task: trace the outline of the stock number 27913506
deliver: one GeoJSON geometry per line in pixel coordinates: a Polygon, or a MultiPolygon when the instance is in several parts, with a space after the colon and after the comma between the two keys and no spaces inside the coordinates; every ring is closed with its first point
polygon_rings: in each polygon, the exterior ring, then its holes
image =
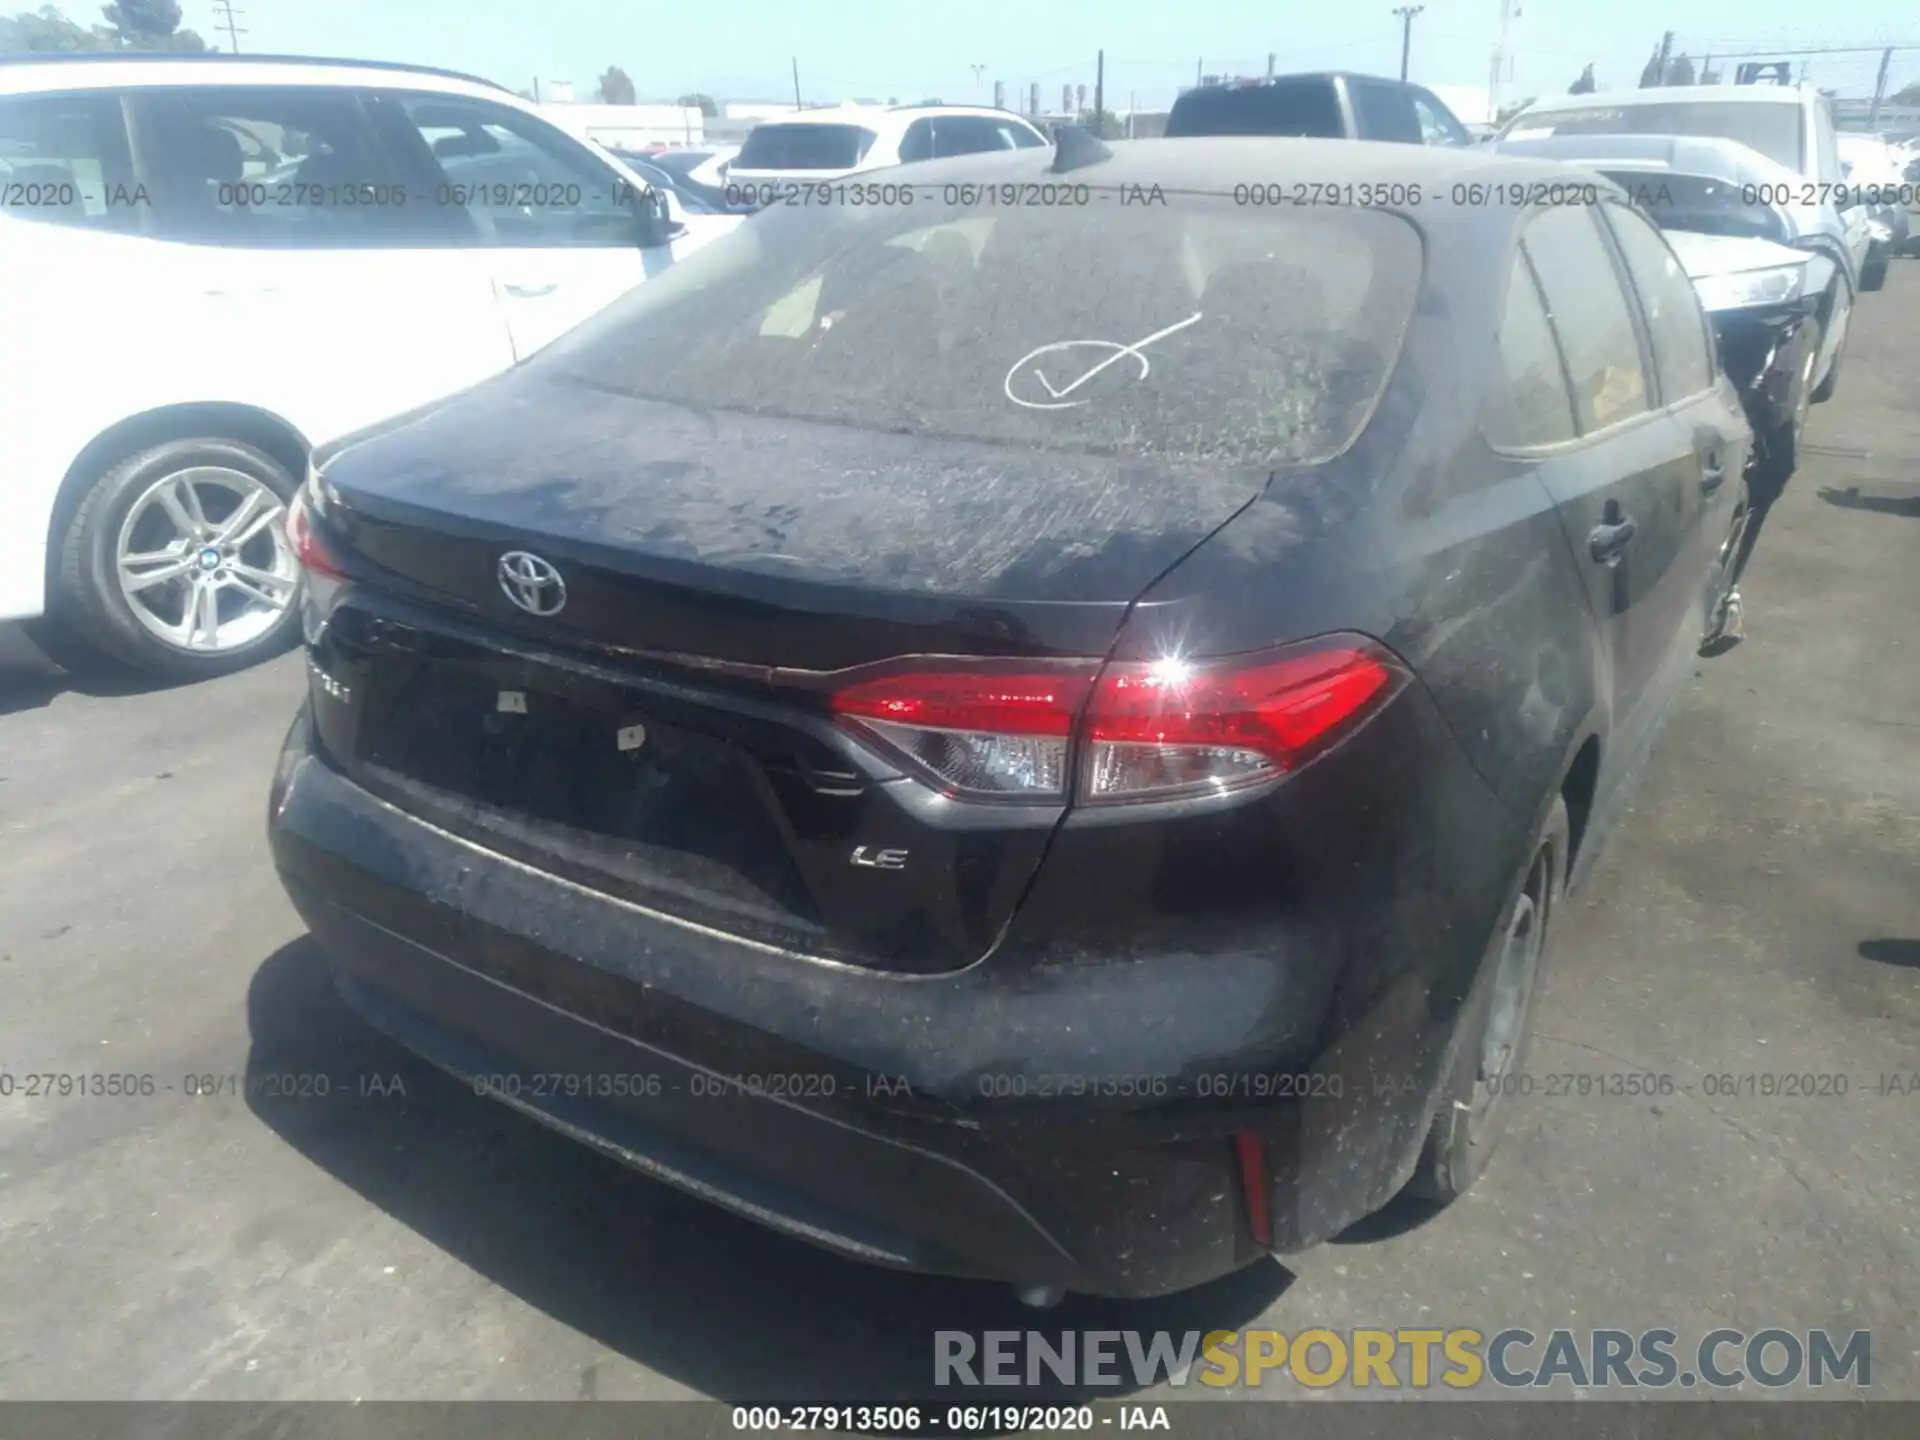
{"type": "Polygon", "coordinates": [[[1424,187],[1417,183],[1354,182],[1342,183],[1320,182],[1265,182],[1235,184],[1232,193],[1233,202],[1240,206],[1268,207],[1293,206],[1403,207],[1421,204],[1425,197],[1424,187]]]}

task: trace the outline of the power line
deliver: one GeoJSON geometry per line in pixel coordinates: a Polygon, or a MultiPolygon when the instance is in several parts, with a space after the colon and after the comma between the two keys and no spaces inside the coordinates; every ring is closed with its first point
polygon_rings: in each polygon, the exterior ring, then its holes
{"type": "Polygon", "coordinates": [[[238,36],[250,33],[247,29],[238,27],[235,23],[236,17],[244,17],[245,11],[237,11],[232,7],[231,0],[214,0],[214,8],[218,17],[215,25],[215,29],[224,29],[228,35],[232,52],[236,55],[240,53],[238,36]]]}
{"type": "Polygon", "coordinates": [[[1716,48],[1712,52],[1715,58],[1766,58],[1831,54],[1878,54],[1883,52],[1920,49],[1920,42],[1914,43],[1848,47],[1802,47],[1783,45],[1767,49],[1744,51],[1724,52],[1716,48]]]}

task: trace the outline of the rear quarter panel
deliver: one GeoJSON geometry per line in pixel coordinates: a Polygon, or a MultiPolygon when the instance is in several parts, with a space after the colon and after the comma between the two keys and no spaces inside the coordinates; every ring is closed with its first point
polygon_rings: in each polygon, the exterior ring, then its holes
{"type": "MultiPolygon", "coordinates": [[[[1301,1122],[1295,1191],[1275,1201],[1276,1229],[1291,1247],[1324,1237],[1386,1201],[1411,1170],[1459,1036],[1458,1018],[1519,869],[1584,740],[1606,728],[1607,671],[1579,572],[1534,461],[1494,453],[1480,436],[1480,400],[1492,376],[1505,235],[1497,228],[1474,245],[1433,245],[1418,317],[1374,418],[1349,452],[1318,468],[1276,474],[1264,494],[1154,587],[1123,632],[1116,658],[1232,653],[1340,630],[1376,635],[1408,662],[1416,681],[1385,715],[1262,801],[1209,824],[1239,829],[1241,847],[1275,862],[1265,881],[1270,923],[1241,926],[1230,945],[1240,964],[1269,966],[1290,991],[1249,1014],[1246,1064],[1265,1048],[1291,1054],[1301,1068],[1359,1075],[1349,1090],[1367,1103],[1301,1122]],[[1314,836],[1322,873],[1302,879],[1310,865],[1273,837],[1314,836]]],[[[1168,897],[1191,895],[1203,885],[1184,854],[1218,853],[1210,832],[1125,857],[1111,841],[1104,852],[1070,816],[1029,903],[1044,904],[1057,861],[1078,853],[1082,872],[1104,874],[1115,913],[1155,899],[1158,946],[1202,951],[1223,941],[1199,910],[1183,932],[1168,897]]]]}
{"type": "MultiPolygon", "coordinates": [[[[1372,634],[1402,655],[1428,689],[1458,744],[1504,806],[1528,826],[1545,812],[1579,743],[1605,724],[1603,657],[1577,565],[1533,459],[1496,453],[1481,435],[1481,401],[1498,372],[1495,340],[1513,232],[1507,216],[1460,221],[1428,247],[1428,274],[1397,367],[1367,427],[1348,452],[1313,470],[1275,474],[1264,495],[1143,598],[1184,604],[1191,649],[1225,653],[1340,629],[1372,634]]],[[[1122,643],[1147,652],[1159,640],[1131,625],[1122,643]]]]}

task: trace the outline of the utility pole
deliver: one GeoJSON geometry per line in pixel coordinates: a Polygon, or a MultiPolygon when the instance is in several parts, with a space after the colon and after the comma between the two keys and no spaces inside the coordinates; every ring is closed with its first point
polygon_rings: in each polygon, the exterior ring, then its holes
{"type": "Polygon", "coordinates": [[[1276,56],[1274,52],[1269,52],[1267,56],[1266,73],[1266,77],[1270,82],[1274,77],[1276,56]]]}
{"type": "Polygon", "coordinates": [[[1096,80],[1094,96],[1094,119],[1095,133],[1104,137],[1105,114],[1104,109],[1104,50],[1097,50],[1096,66],[1096,80]]]}
{"type": "Polygon", "coordinates": [[[803,109],[797,66],[797,56],[792,58],[792,72],[794,89],[795,107],[797,111],[803,109]]]}
{"type": "Polygon", "coordinates": [[[246,29],[237,27],[235,23],[236,17],[243,17],[246,12],[234,10],[229,0],[214,0],[214,7],[217,17],[215,25],[216,30],[225,30],[229,37],[232,53],[239,54],[238,36],[249,33],[246,29]]]}
{"type": "Polygon", "coordinates": [[[1403,40],[1400,70],[1400,79],[1404,82],[1408,79],[1411,29],[1414,18],[1424,12],[1424,5],[1399,6],[1391,12],[1403,20],[1403,40]]]}
{"type": "Polygon", "coordinates": [[[1870,130],[1876,126],[1879,113],[1885,97],[1891,60],[1894,52],[1891,47],[1883,51],[1877,78],[1874,97],[1867,125],[1870,130]]]}
{"type": "Polygon", "coordinates": [[[1202,83],[1203,59],[1196,59],[1196,72],[1195,85],[1197,89],[1202,83]]]}
{"type": "Polygon", "coordinates": [[[1508,47],[1514,0],[1501,0],[1499,30],[1491,61],[1488,91],[1489,122],[1497,123],[1500,110],[1499,96],[1508,62],[1508,47]]]}
{"type": "Polygon", "coordinates": [[[982,78],[987,66],[983,64],[975,64],[970,67],[973,72],[977,98],[982,78]]]}
{"type": "Polygon", "coordinates": [[[1658,57],[1656,83],[1661,86],[1667,85],[1667,69],[1674,35],[1673,31],[1666,31],[1663,35],[1658,57]]]}
{"type": "Polygon", "coordinates": [[[540,102],[540,81],[537,75],[533,79],[533,98],[536,104],[540,102]]]}

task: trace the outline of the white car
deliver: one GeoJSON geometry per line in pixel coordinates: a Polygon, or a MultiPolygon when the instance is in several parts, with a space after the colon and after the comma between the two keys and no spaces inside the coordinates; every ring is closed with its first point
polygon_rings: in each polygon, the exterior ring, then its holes
{"type": "Polygon", "coordinates": [[[0,63],[0,448],[0,623],[51,614],[65,630],[105,654],[155,673],[187,677],[233,669],[282,647],[296,622],[298,570],[281,521],[314,446],[464,389],[523,360],[686,252],[741,222],[734,216],[687,216],[604,151],[563,132],[514,94],[472,77],[390,64],[157,54],[106,58],[53,56],[0,63]]]}
{"type": "MultiPolygon", "coordinates": [[[[1905,178],[1901,152],[1879,135],[1843,132],[1836,139],[1848,185],[1862,194],[1866,208],[1878,227],[1866,267],[1868,274],[1883,283],[1890,258],[1905,251],[1911,236],[1909,209],[1915,186],[1905,178]]],[[[1864,284],[1862,288],[1878,288],[1877,284],[1864,284]]]]}
{"type": "Polygon", "coordinates": [[[1884,281],[1884,264],[1873,270],[1874,226],[1861,192],[1849,185],[1842,165],[1830,99],[1812,86],[1706,85],[1552,96],[1536,101],[1505,123],[1495,142],[1506,153],[1543,155],[1611,173],[1618,168],[1713,176],[1738,185],[1747,202],[1777,210],[1786,243],[1827,255],[1838,270],[1818,310],[1822,344],[1813,399],[1824,402],[1835,390],[1857,296],[1884,281]]]}
{"type": "Polygon", "coordinates": [[[1012,112],[986,107],[952,106],[854,106],[799,111],[761,121],[748,135],[728,168],[727,192],[751,203],[770,203],[791,193],[796,186],[844,179],[868,171],[913,162],[981,152],[1050,146],[1051,140],[1028,120],[1012,112]]]}

